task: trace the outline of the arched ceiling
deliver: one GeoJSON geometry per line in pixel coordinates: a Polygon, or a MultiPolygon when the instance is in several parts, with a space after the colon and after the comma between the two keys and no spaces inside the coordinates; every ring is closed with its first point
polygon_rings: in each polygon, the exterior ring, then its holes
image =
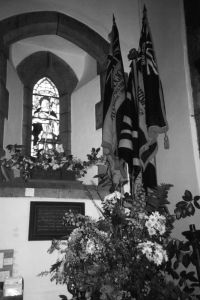
{"type": "Polygon", "coordinates": [[[10,58],[15,67],[26,57],[37,51],[49,51],[60,57],[70,65],[75,72],[80,81],[84,76],[84,74],[89,74],[88,69],[89,67],[91,76],[96,76],[97,72],[97,63],[100,70],[104,69],[105,62],[108,51],[108,43],[100,35],[84,24],[73,18],[57,12],[43,11],[45,12],[32,12],[14,16],[0,22],[1,35],[3,38],[3,42],[6,46],[10,46],[10,58]]]}
{"type": "Polygon", "coordinates": [[[41,52],[37,52],[31,55],[22,61],[17,67],[17,71],[21,80],[24,84],[24,86],[29,86],[31,89],[41,77],[46,76],[52,80],[59,90],[59,92],[63,94],[67,92],[70,94],[75,88],[77,84],[78,80],[75,74],[70,66],[68,65],[58,57],[50,52],[42,51],[41,52]],[[61,73],[64,76],[60,76],[61,73]]]}
{"type": "Polygon", "coordinates": [[[87,68],[94,71],[92,72],[94,77],[96,74],[96,60],[90,56],[83,50],[79,47],[63,38],[55,35],[43,35],[24,39],[14,43],[10,48],[10,58],[15,68],[27,57],[32,54],[36,52],[43,51],[48,51],[59,57],[69,65],[74,71],[79,81],[83,78],[87,68]],[[90,57],[90,65],[86,65],[87,57],[90,57]]]}

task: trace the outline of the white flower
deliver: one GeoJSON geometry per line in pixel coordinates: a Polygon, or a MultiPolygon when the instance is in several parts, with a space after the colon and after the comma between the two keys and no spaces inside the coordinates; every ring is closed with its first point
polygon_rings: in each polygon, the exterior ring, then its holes
{"type": "Polygon", "coordinates": [[[167,261],[168,259],[166,251],[165,251],[161,245],[155,242],[156,243],[154,243],[150,241],[145,241],[147,242],[140,243],[138,244],[138,248],[142,250],[141,251],[146,257],[149,261],[154,262],[157,266],[162,264],[162,263],[167,261]]]}
{"type": "Polygon", "coordinates": [[[73,170],[73,165],[72,164],[68,166],[67,170],[73,170]]]}
{"type": "Polygon", "coordinates": [[[68,242],[72,242],[81,238],[82,236],[82,230],[81,232],[80,228],[75,228],[71,233],[68,239],[68,242]]]}
{"type": "Polygon", "coordinates": [[[165,233],[166,229],[165,225],[163,224],[158,224],[157,228],[156,228],[161,236],[162,235],[165,233]]]}
{"type": "Polygon", "coordinates": [[[162,264],[162,263],[167,261],[168,259],[166,251],[164,250],[162,246],[157,243],[155,243],[155,249],[154,253],[153,258],[155,264],[158,265],[162,264]]]}
{"type": "Polygon", "coordinates": [[[152,235],[156,235],[156,232],[154,228],[150,227],[149,226],[148,231],[149,235],[152,236],[152,235]]]}
{"type": "Polygon", "coordinates": [[[163,235],[165,233],[166,229],[165,225],[166,219],[165,217],[159,214],[159,212],[153,212],[150,216],[144,217],[148,220],[145,222],[145,226],[146,226],[148,231],[150,235],[150,236],[154,235],[158,233],[161,235],[163,235]]]}
{"type": "Polygon", "coordinates": [[[105,195],[104,201],[105,201],[120,199],[122,195],[121,194],[120,192],[116,191],[112,193],[106,196],[105,195]]]}
{"type": "Polygon", "coordinates": [[[90,254],[93,254],[94,253],[96,249],[94,241],[90,240],[88,240],[86,246],[86,252],[90,254]]]}
{"type": "Polygon", "coordinates": [[[157,251],[156,249],[153,256],[153,260],[156,265],[161,265],[163,260],[163,256],[162,252],[157,249],[157,251]]]}
{"type": "Polygon", "coordinates": [[[56,148],[56,151],[59,153],[63,153],[64,151],[63,145],[62,144],[58,144],[56,148]]]}
{"type": "Polygon", "coordinates": [[[151,224],[151,226],[154,226],[158,219],[153,213],[151,216],[150,214],[149,221],[151,224]]]}
{"type": "Polygon", "coordinates": [[[146,255],[149,255],[149,257],[152,253],[152,249],[150,245],[144,245],[144,247],[142,249],[142,253],[146,255]]]}
{"type": "Polygon", "coordinates": [[[138,244],[138,248],[141,248],[141,250],[143,254],[147,253],[151,253],[152,251],[153,242],[149,241],[145,241],[147,242],[142,242],[138,244]]]}
{"type": "Polygon", "coordinates": [[[145,222],[145,226],[148,228],[150,228],[154,227],[154,223],[153,223],[149,220],[145,222]]]}
{"type": "Polygon", "coordinates": [[[55,170],[59,169],[59,165],[55,163],[55,164],[52,165],[52,169],[55,170]]]}

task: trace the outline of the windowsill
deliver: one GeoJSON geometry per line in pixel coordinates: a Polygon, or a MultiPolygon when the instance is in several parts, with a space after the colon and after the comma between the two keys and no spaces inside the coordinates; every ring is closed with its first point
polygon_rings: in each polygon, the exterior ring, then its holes
{"type": "Polygon", "coordinates": [[[1,295],[0,300],[23,300],[23,295],[18,295],[20,296],[2,296],[1,295]]]}
{"type": "Polygon", "coordinates": [[[107,189],[98,189],[97,193],[97,186],[93,185],[84,185],[81,181],[51,180],[34,180],[32,179],[25,183],[21,180],[17,181],[4,182],[0,182],[0,197],[27,197],[50,198],[55,198],[78,199],[95,199],[100,200],[99,194],[102,198],[109,193],[107,189]]]}

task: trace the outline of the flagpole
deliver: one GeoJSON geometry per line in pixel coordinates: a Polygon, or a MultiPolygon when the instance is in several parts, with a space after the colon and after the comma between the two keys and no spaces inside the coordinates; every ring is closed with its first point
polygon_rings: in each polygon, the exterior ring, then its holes
{"type": "Polygon", "coordinates": [[[141,17],[142,13],[142,9],[143,5],[142,0],[138,0],[138,9],[139,23],[138,21],[139,25],[139,29],[141,32],[142,24],[142,18],[141,17]]]}

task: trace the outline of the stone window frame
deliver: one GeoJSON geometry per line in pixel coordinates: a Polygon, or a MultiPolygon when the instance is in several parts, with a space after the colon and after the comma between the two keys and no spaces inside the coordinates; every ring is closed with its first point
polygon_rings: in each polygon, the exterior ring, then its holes
{"type": "Polygon", "coordinates": [[[71,154],[71,96],[78,82],[78,80],[74,72],[68,64],[54,54],[50,52],[46,51],[40,51],[34,53],[26,58],[18,65],[17,70],[19,76],[24,86],[23,109],[22,137],[22,143],[25,147],[25,154],[29,155],[30,153],[32,121],[32,94],[34,85],[43,77],[48,77],[54,83],[58,90],[60,97],[60,136],[66,155],[71,154]]]}
{"type": "MultiPolygon", "coordinates": [[[[100,101],[103,101],[103,88],[105,79],[106,67],[106,60],[109,50],[109,43],[105,39],[92,29],[85,24],[65,14],[54,11],[35,11],[12,16],[0,21],[0,66],[1,64],[0,73],[0,140],[0,155],[3,155],[4,119],[8,118],[9,98],[9,92],[6,88],[7,64],[7,60],[9,60],[9,47],[14,43],[23,39],[40,35],[57,35],[73,43],[78,46],[95,59],[97,63],[97,74],[100,75],[101,97],[100,101]]],[[[24,85],[24,98],[28,99],[29,97],[32,86],[28,85],[24,85]]],[[[23,109],[30,110],[28,106],[23,109]]],[[[25,139],[26,134],[24,134],[23,139],[25,139]]],[[[25,112],[23,116],[28,115],[25,112]]],[[[63,98],[65,95],[63,92],[63,98]]]]}

